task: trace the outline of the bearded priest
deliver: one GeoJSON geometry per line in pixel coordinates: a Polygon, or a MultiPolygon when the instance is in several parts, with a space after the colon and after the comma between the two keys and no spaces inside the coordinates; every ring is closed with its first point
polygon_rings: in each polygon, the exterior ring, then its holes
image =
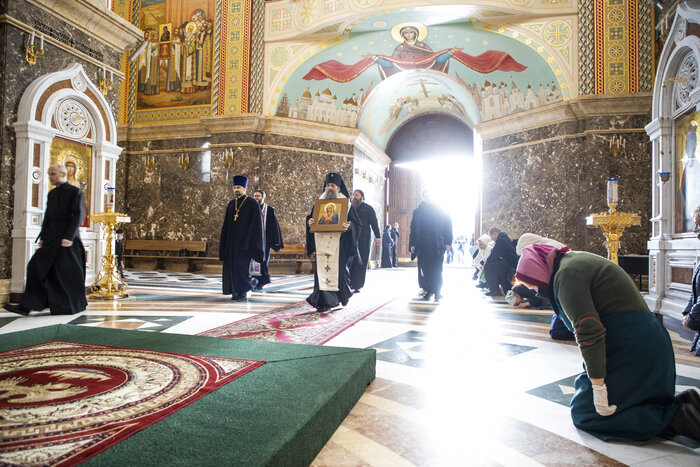
{"type": "Polygon", "coordinates": [[[224,221],[221,232],[219,250],[219,259],[223,261],[223,269],[222,286],[224,295],[232,294],[232,300],[243,300],[247,298],[247,294],[255,285],[257,281],[253,278],[250,271],[252,260],[261,263],[264,257],[264,249],[263,222],[260,208],[256,200],[247,196],[246,191],[249,179],[243,175],[234,175],[233,180],[233,189],[235,198],[228,203],[224,221]]]}
{"type": "MultiPolygon", "coordinates": [[[[350,286],[349,268],[354,257],[358,255],[358,238],[361,226],[361,222],[353,206],[349,205],[347,220],[343,225],[344,232],[319,232],[311,233],[310,228],[314,224],[313,211],[306,219],[306,237],[307,255],[316,252],[316,269],[314,277],[314,289],[311,295],[305,300],[319,311],[324,312],[336,307],[340,304],[346,306],[352,293],[350,286]]],[[[331,172],[326,175],[323,192],[318,199],[345,199],[345,203],[350,203],[348,191],[340,174],[331,172]]]]}

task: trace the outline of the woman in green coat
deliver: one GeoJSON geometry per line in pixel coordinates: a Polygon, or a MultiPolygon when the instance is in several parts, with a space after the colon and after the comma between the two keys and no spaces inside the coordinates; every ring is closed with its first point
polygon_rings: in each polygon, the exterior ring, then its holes
{"type": "Polygon", "coordinates": [[[574,334],[583,358],[585,371],[576,379],[574,395],[571,402],[572,418],[575,426],[603,440],[645,441],[657,436],[670,437],[684,435],[700,441],[700,394],[691,390],[675,396],[675,361],[671,342],[667,331],[650,311],[629,275],[616,264],[597,255],[544,245],[533,245],[525,248],[517,269],[516,278],[529,285],[538,287],[540,294],[548,296],[556,312],[574,334]]]}

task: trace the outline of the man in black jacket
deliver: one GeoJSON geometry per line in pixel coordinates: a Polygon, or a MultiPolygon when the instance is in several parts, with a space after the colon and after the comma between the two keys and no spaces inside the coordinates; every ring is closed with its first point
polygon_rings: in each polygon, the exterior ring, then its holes
{"type": "Polygon", "coordinates": [[[353,193],[352,204],[360,219],[362,224],[359,232],[358,243],[359,255],[354,258],[350,271],[351,287],[354,293],[359,293],[360,289],[364,286],[367,268],[371,250],[371,236],[374,232],[375,243],[378,247],[381,243],[381,235],[375,210],[368,204],[364,202],[365,198],[364,194],[362,190],[357,189],[353,193]]]}
{"type": "Polygon", "coordinates": [[[489,230],[489,235],[495,243],[493,248],[484,266],[484,274],[489,292],[485,295],[492,296],[503,296],[511,287],[511,281],[515,272],[519,259],[512,241],[505,232],[501,232],[498,228],[494,227],[489,230]]]}
{"type": "Polygon", "coordinates": [[[78,230],[85,215],[84,198],[81,190],[67,182],[67,168],[61,164],[51,165],[48,172],[50,182],[56,187],[49,192],[41,231],[39,235],[40,247],[32,257],[27,266],[26,287],[19,305],[4,304],[4,308],[9,311],[28,316],[31,310],[42,310],[48,307],[52,315],[66,315],[81,312],[87,307],[85,292],[85,252],[78,230]]]}

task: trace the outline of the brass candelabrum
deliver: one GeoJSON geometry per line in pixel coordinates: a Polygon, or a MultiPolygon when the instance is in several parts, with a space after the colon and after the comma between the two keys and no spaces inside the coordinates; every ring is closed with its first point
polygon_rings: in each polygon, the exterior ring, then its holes
{"type": "Polygon", "coordinates": [[[586,219],[586,224],[596,226],[601,229],[606,240],[604,244],[607,250],[608,254],[607,258],[618,265],[618,253],[620,246],[620,239],[623,234],[625,228],[637,225],[641,225],[641,217],[636,214],[616,211],[617,205],[608,204],[609,210],[606,212],[602,212],[590,215],[586,219]]]}
{"type": "Polygon", "coordinates": [[[30,66],[34,66],[36,63],[38,58],[44,54],[43,43],[43,37],[42,40],[42,44],[40,50],[35,50],[34,44],[27,45],[25,48],[25,59],[30,66]]]}
{"type": "Polygon", "coordinates": [[[113,86],[114,83],[112,79],[109,81],[106,80],[106,78],[101,78],[99,81],[99,88],[100,92],[104,95],[106,95],[113,86]]]}
{"type": "Polygon", "coordinates": [[[115,231],[118,225],[130,222],[130,218],[125,214],[113,212],[113,208],[109,205],[106,212],[93,214],[89,217],[91,221],[103,223],[106,234],[106,249],[102,259],[102,268],[96,280],[90,287],[91,294],[87,297],[91,299],[114,300],[128,298],[128,286],[120,277],[117,266],[117,258],[113,253],[112,246],[113,244],[115,231]]]}

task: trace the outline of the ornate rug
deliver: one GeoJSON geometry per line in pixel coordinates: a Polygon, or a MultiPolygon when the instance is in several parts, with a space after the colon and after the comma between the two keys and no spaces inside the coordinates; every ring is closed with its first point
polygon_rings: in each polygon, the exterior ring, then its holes
{"type": "Polygon", "coordinates": [[[384,306],[392,300],[389,300],[378,306],[362,306],[362,304],[348,304],[348,306],[323,312],[319,312],[305,301],[301,301],[272,311],[260,313],[254,316],[237,321],[197,334],[199,336],[220,337],[302,344],[320,345],[328,341],[356,323],[384,306]]]}
{"type": "Polygon", "coordinates": [[[191,355],[58,341],[45,343],[0,353],[0,465],[76,465],[175,412],[226,384],[264,364],[260,361],[191,355]]]}

